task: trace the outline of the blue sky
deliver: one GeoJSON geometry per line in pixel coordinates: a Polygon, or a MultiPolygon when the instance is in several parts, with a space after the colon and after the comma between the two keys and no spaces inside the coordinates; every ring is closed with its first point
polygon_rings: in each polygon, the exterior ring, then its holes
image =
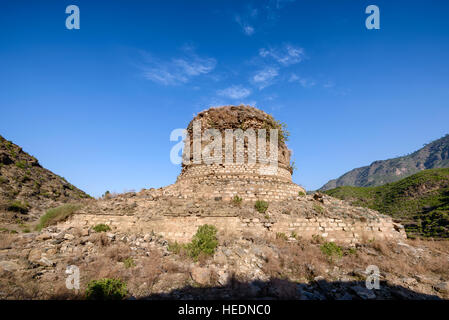
{"type": "Polygon", "coordinates": [[[411,152],[449,132],[449,1],[286,1],[19,1],[5,0],[0,5],[0,134],[39,159],[41,164],[92,195],[98,196],[107,190],[118,192],[168,185],[175,181],[181,167],[170,163],[170,149],[175,145],[169,139],[171,130],[186,127],[193,115],[211,106],[246,103],[257,106],[287,124],[291,135],[289,142],[297,168],[292,180],[308,189],[315,189],[351,169],[411,152]],[[80,30],[67,30],[65,7],[74,3],[80,7],[80,30]],[[367,30],[365,9],[370,3],[380,7],[380,30],[367,30]]]}

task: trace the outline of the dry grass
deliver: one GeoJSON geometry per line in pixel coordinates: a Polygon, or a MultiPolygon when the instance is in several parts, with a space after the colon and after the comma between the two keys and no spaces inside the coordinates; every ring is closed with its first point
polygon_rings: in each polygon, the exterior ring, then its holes
{"type": "Polygon", "coordinates": [[[447,253],[449,245],[449,241],[441,241],[437,242],[427,241],[420,242],[415,240],[413,241],[407,241],[411,247],[402,246],[390,241],[381,241],[379,240],[366,243],[358,249],[356,255],[342,257],[341,265],[347,268],[364,268],[369,265],[377,265],[382,272],[401,277],[413,277],[417,275],[426,275],[445,279],[449,279],[449,272],[447,267],[449,262],[447,253]],[[424,247],[428,250],[417,250],[424,247]],[[430,248],[435,245],[437,248],[430,248]]]}
{"type": "Polygon", "coordinates": [[[0,287],[4,293],[8,293],[6,299],[29,300],[33,299],[37,299],[41,296],[41,289],[38,283],[34,280],[30,274],[18,276],[11,272],[6,272],[1,275],[0,281],[0,287]]]}
{"type": "MultiPolygon", "coordinates": [[[[365,270],[368,265],[377,265],[387,280],[419,276],[434,279],[428,286],[443,280],[449,280],[449,272],[447,267],[449,263],[449,241],[409,240],[401,241],[407,245],[398,245],[396,241],[367,240],[352,250],[341,244],[343,256],[330,260],[319,248],[325,241],[321,238],[290,242],[283,239],[267,238],[247,233],[238,237],[231,231],[219,234],[220,243],[232,251],[237,248],[249,249],[256,245],[260,249],[257,255],[263,257],[262,271],[271,279],[270,288],[275,291],[277,296],[283,298],[295,297],[294,282],[306,283],[318,276],[324,276],[327,281],[337,281],[341,275],[357,277],[355,270],[365,270]],[[333,275],[334,268],[340,270],[333,275]]],[[[61,264],[57,265],[55,272],[47,272],[40,278],[32,278],[36,273],[36,269],[16,274],[12,272],[3,272],[0,276],[0,291],[8,293],[6,298],[27,299],[82,299],[88,282],[95,279],[106,278],[119,278],[126,283],[130,293],[139,297],[170,289],[173,284],[173,279],[177,279],[184,274],[187,280],[192,261],[187,254],[180,253],[166,256],[158,249],[151,249],[147,255],[132,251],[127,244],[117,241],[110,241],[104,233],[94,233],[88,239],[95,244],[95,250],[87,257],[77,250],[61,264]],[[80,267],[81,287],[78,292],[66,289],[64,267],[70,263],[80,267]],[[128,257],[133,257],[136,264],[135,268],[126,268],[123,262],[128,257]]],[[[20,241],[29,245],[32,240],[7,233],[0,233],[0,248],[12,246],[17,247],[20,241]]],[[[239,284],[231,278],[229,286],[235,286],[236,295],[242,295],[252,290],[243,284],[239,284]]],[[[212,266],[210,285],[217,285],[219,277],[212,266]]],[[[212,260],[200,257],[196,265],[205,266],[213,264],[212,260]]],[[[238,280],[242,282],[247,281],[241,273],[238,280]]],[[[228,272],[239,272],[231,266],[228,272]]],[[[80,230],[72,230],[75,235],[80,230]]],[[[427,280],[422,280],[420,286],[427,280]]]]}
{"type": "Polygon", "coordinates": [[[297,281],[309,281],[319,275],[326,276],[329,271],[336,267],[350,273],[353,270],[365,270],[368,265],[377,265],[382,273],[400,278],[405,277],[413,277],[417,275],[426,275],[434,278],[449,279],[448,262],[449,241],[424,241],[420,242],[415,240],[409,243],[413,248],[402,246],[390,241],[369,241],[357,247],[358,249],[342,246],[343,257],[329,260],[320,250],[320,241],[316,239],[309,241],[301,240],[293,243],[284,241],[280,239],[270,240],[279,252],[279,257],[271,253],[266,256],[263,271],[272,278],[287,278],[297,281]],[[421,248],[428,248],[420,251],[414,248],[421,248]]]}
{"type": "Polygon", "coordinates": [[[65,220],[83,206],[79,204],[64,204],[64,205],[54,208],[48,210],[45,214],[41,216],[39,222],[36,227],[36,230],[40,231],[41,229],[51,225],[57,224],[57,223],[65,220]]]}
{"type": "Polygon", "coordinates": [[[116,262],[121,262],[127,258],[131,256],[131,251],[130,247],[122,243],[121,243],[114,245],[107,248],[105,254],[108,258],[116,262]]]}
{"type": "Polygon", "coordinates": [[[0,249],[2,249],[11,248],[13,243],[15,242],[15,238],[17,238],[13,235],[8,233],[0,233],[0,249]]]}
{"type": "Polygon", "coordinates": [[[161,264],[161,270],[166,273],[183,273],[188,272],[188,265],[184,263],[172,260],[169,260],[161,264]]]}
{"type": "Polygon", "coordinates": [[[89,236],[89,241],[91,241],[93,243],[102,247],[108,246],[110,244],[110,240],[109,239],[105,233],[101,232],[102,233],[95,233],[89,236]]]}

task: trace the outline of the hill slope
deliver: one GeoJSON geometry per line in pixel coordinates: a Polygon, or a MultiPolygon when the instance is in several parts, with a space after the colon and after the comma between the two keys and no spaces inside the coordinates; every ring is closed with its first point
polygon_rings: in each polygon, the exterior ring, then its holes
{"type": "Polygon", "coordinates": [[[444,168],[449,167],[449,134],[426,145],[422,148],[409,155],[391,159],[373,162],[371,165],[354,169],[346,173],[337,179],[331,180],[319,189],[321,190],[327,190],[342,186],[356,186],[363,187],[378,186],[387,183],[394,182],[423,170],[437,168],[444,168]]]}
{"type": "Polygon", "coordinates": [[[345,186],[326,191],[325,193],[337,198],[350,201],[353,205],[367,207],[389,215],[396,219],[405,226],[406,231],[409,236],[419,235],[423,236],[440,237],[449,238],[449,168],[435,169],[425,170],[396,182],[376,187],[359,187],[345,186]]]}
{"type": "Polygon", "coordinates": [[[49,208],[57,206],[64,203],[91,197],[68,182],[63,178],[42,167],[39,163],[37,159],[25,152],[20,147],[0,136],[0,222],[2,225],[13,222],[22,221],[30,221],[34,220],[44,211],[49,208]]]}

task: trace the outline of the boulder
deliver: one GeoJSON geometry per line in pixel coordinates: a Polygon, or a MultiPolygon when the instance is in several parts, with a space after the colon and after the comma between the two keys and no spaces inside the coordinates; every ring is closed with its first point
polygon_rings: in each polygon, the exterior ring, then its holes
{"type": "Polygon", "coordinates": [[[438,291],[442,293],[449,293],[449,281],[443,281],[445,282],[441,282],[435,285],[434,288],[438,291]]]}
{"type": "Polygon", "coordinates": [[[38,259],[38,264],[42,266],[50,267],[55,265],[55,263],[47,258],[46,257],[42,257],[39,261],[38,259]]]}
{"type": "Polygon", "coordinates": [[[36,237],[36,240],[41,241],[48,240],[46,239],[51,239],[51,234],[47,232],[45,232],[41,234],[36,237]]]}
{"type": "Polygon", "coordinates": [[[37,262],[41,259],[42,253],[39,249],[35,248],[29,252],[28,258],[29,262],[34,263],[39,263],[37,262]]]}
{"type": "Polygon", "coordinates": [[[18,264],[12,261],[1,261],[0,264],[0,269],[2,269],[6,271],[13,272],[19,269],[21,267],[18,264]]]}
{"type": "Polygon", "coordinates": [[[206,285],[210,283],[211,273],[210,269],[206,268],[198,267],[193,267],[190,272],[190,274],[193,280],[197,283],[201,285],[206,285]]]}
{"type": "Polygon", "coordinates": [[[68,233],[64,235],[64,239],[67,240],[72,240],[76,237],[74,235],[70,234],[68,234],[68,233]]]}

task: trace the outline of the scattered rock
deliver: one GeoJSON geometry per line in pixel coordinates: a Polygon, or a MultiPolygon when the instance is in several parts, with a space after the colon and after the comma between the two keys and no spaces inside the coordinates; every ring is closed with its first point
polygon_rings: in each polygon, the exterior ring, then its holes
{"type": "Polygon", "coordinates": [[[30,251],[28,257],[29,262],[34,263],[38,263],[38,262],[40,259],[42,254],[40,250],[36,248],[30,251]]]}
{"type": "Polygon", "coordinates": [[[12,261],[1,261],[0,264],[0,268],[6,271],[13,272],[19,269],[21,267],[18,264],[12,261]]]}
{"type": "Polygon", "coordinates": [[[68,234],[68,233],[64,235],[64,239],[68,240],[72,240],[76,237],[74,235],[70,234],[68,234]]]}
{"type": "Polygon", "coordinates": [[[442,293],[449,293],[449,281],[444,281],[446,282],[441,282],[434,286],[434,288],[438,291],[442,293]]]}
{"type": "Polygon", "coordinates": [[[54,262],[45,257],[42,257],[38,262],[40,265],[48,267],[54,266],[55,264],[54,262]]]}
{"type": "Polygon", "coordinates": [[[45,232],[41,234],[36,237],[36,240],[41,241],[48,240],[46,239],[51,239],[51,237],[52,237],[50,233],[46,232],[45,232]]]}
{"type": "MultiPolygon", "coordinates": [[[[111,240],[115,240],[116,236],[115,234],[111,233],[107,233],[106,236],[111,240]]],[[[135,240],[134,238],[133,242],[135,240]]]]}
{"type": "Polygon", "coordinates": [[[207,268],[197,267],[195,267],[191,269],[190,274],[193,280],[197,283],[201,285],[206,285],[210,283],[211,273],[209,269],[207,268]]]}
{"type": "Polygon", "coordinates": [[[318,202],[324,203],[323,196],[324,195],[318,192],[316,192],[315,194],[314,192],[313,199],[316,201],[320,201],[318,202]]]}

